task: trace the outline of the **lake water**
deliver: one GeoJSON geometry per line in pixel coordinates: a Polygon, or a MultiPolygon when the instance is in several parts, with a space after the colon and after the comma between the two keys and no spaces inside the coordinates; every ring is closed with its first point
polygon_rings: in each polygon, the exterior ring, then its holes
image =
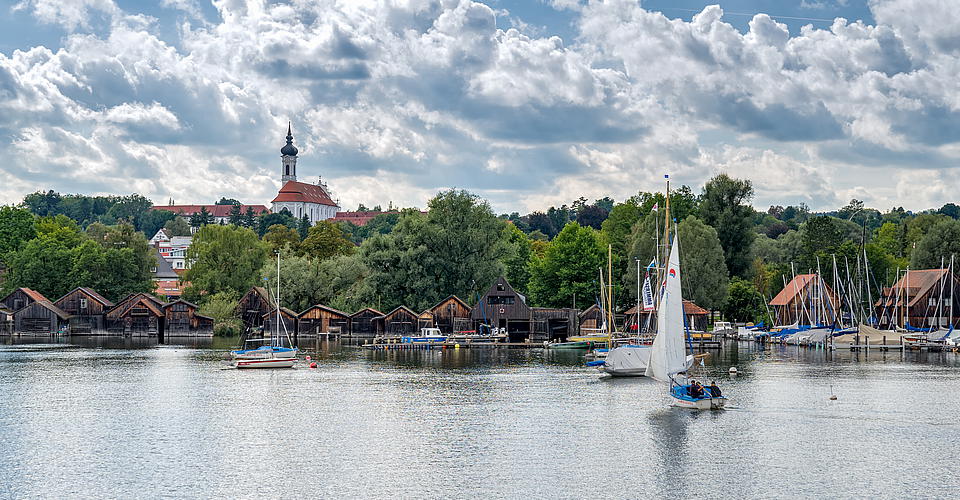
{"type": "Polygon", "coordinates": [[[576,352],[526,350],[366,351],[329,342],[307,353],[320,361],[318,369],[224,370],[229,340],[190,346],[157,346],[113,339],[50,344],[0,338],[0,498],[300,497],[497,498],[599,498],[956,497],[960,479],[960,356],[953,353],[829,353],[792,349],[759,351],[749,344],[730,345],[706,364],[707,376],[718,379],[731,408],[720,412],[695,412],[669,407],[665,387],[646,378],[599,381],[595,369],[585,368],[576,352]],[[735,378],[726,375],[731,364],[740,370],[735,378]]]}

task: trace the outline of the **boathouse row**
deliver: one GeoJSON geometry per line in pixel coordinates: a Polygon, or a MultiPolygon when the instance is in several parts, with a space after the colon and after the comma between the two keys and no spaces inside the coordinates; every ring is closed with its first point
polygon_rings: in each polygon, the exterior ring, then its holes
{"type": "Polygon", "coordinates": [[[38,292],[27,288],[18,288],[0,300],[0,334],[16,333],[42,335],[55,334],[146,336],[213,336],[213,318],[199,314],[197,306],[184,300],[164,302],[147,293],[132,294],[115,304],[92,289],[85,287],[78,287],[52,302],[38,292]]]}
{"type": "MultiPolygon", "coordinates": [[[[578,311],[574,309],[528,307],[524,296],[516,292],[504,277],[500,277],[473,307],[459,297],[451,295],[419,314],[406,306],[399,306],[385,313],[373,308],[365,308],[350,314],[322,304],[317,304],[298,314],[285,308],[280,309],[283,326],[291,336],[305,337],[323,335],[337,335],[366,338],[381,335],[409,335],[423,328],[439,328],[445,335],[456,332],[479,331],[485,327],[504,329],[511,340],[516,342],[564,339],[579,332],[578,311]]],[[[248,333],[259,331],[274,331],[276,324],[276,309],[268,292],[260,287],[253,287],[241,298],[237,307],[237,313],[243,320],[248,333]]]]}

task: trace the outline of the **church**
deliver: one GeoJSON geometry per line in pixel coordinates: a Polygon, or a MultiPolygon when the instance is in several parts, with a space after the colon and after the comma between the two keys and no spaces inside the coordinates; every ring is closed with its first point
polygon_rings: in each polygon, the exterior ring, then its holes
{"type": "Polygon", "coordinates": [[[286,143],[281,149],[282,171],[281,180],[282,186],[278,194],[272,201],[272,212],[277,213],[286,208],[293,216],[299,218],[306,215],[312,225],[320,221],[334,218],[340,208],[337,202],[333,200],[327,185],[319,180],[317,184],[306,183],[297,181],[296,167],[297,169],[298,150],[293,144],[292,128],[288,122],[288,129],[286,137],[286,143]]]}

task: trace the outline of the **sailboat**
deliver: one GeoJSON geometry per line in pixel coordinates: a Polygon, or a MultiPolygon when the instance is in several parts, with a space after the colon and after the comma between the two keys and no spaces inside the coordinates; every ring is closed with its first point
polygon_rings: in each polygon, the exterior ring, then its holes
{"type": "Polygon", "coordinates": [[[678,242],[675,236],[670,252],[658,312],[657,334],[651,347],[649,361],[645,371],[645,375],[670,385],[670,394],[675,406],[701,410],[723,408],[727,399],[722,396],[713,397],[710,388],[704,388],[700,396],[691,395],[691,385],[687,380],[686,376],[695,359],[692,353],[688,355],[682,304],[681,277],[678,249],[678,242]]]}
{"type": "Polygon", "coordinates": [[[270,344],[258,348],[232,351],[235,368],[292,368],[296,361],[297,350],[289,340],[289,335],[285,335],[292,347],[284,347],[280,331],[282,323],[280,312],[280,257],[278,252],[277,259],[276,324],[270,339],[270,344]]]}

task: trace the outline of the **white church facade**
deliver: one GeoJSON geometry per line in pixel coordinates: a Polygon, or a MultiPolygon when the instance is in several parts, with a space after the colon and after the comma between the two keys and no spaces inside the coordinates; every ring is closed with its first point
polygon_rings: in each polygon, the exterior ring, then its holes
{"type": "Polygon", "coordinates": [[[282,167],[282,173],[281,178],[282,186],[277,196],[273,199],[271,209],[275,214],[286,208],[294,218],[302,218],[305,214],[312,225],[319,221],[334,218],[340,208],[337,202],[333,200],[327,185],[319,180],[317,184],[298,182],[296,173],[298,150],[293,144],[292,130],[289,124],[286,139],[286,145],[281,149],[282,167]]]}

